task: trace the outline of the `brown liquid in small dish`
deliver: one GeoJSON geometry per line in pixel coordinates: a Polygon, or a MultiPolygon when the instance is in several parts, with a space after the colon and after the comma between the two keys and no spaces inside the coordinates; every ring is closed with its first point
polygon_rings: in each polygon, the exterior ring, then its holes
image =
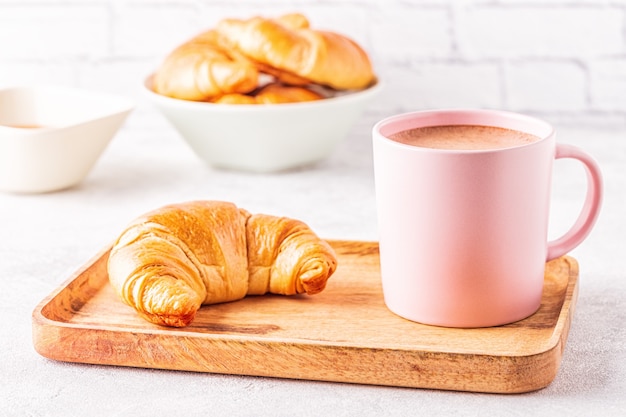
{"type": "Polygon", "coordinates": [[[39,129],[47,127],[45,126],[33,124],[14,124],[10,125],[6,124],[3,124],[2,126],[14,128],[25,129],[39,129]]]}

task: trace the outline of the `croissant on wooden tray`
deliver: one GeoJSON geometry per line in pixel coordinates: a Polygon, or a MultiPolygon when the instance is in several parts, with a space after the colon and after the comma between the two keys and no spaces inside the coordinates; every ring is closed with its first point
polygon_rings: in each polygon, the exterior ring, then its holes
{"type": "Polygon", "coordinates": [[[293,219],[261,214],[251,214],[229,202],[211,201],[195,201],[162,207],[137,218],[124,230],[114,244],[109,256],[108,269],[110,283],[123,301],[134,308],[145,319],[159,325],[182,327],[190,324],[201,305],[235,301],[249,295],[262,295],[268,293],[291,295],[305,293],[312,295],[321,292],[337,266],[336,255],[328,243],[321,239],[303,222],[293,219]]]}

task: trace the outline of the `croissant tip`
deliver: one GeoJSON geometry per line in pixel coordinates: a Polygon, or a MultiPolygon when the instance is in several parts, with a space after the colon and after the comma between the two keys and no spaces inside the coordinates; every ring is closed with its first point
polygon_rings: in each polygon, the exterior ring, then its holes
{"type": "Polygon", "coordinates": [[[333,273],[335,269],[331,269],[331,270],[324,274],[319,275],[302,281],[302,287],[305,293],[309,295],[313,295],[317,294],[321,292],[326,288],[327,282],[333,273]]]}
{"type": "Polygon", "coordinates": [[[315,280],[311,282],[303,282],[303,288],[306,294],[309,295],[313,295],[317,294],[321,292],[325,289],[326,284],[326,280],[324,279],[320,279],[322,280],[315,280]]]}
{"type": "Polygon", "coordinates": [[[188,326],[193,320],[195,316],[195,311],[193,314],[181,315],[150,314],[145,313],[141,315],[149,321],[155,324],[163,326],[180,328],[188,326]]]}

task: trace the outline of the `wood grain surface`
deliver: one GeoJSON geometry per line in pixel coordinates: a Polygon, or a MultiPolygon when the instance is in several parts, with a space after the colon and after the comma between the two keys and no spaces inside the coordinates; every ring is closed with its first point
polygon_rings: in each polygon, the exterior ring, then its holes
{"type": "Polygon", "coordinates": [[[252,296],[236,302],[202,307],[191,326],[180,329],[160,327],[138,317],[133,309],[122,303],[109,285],[106,267],[108,248],[99,254],[38,305],[33,314],[33,338],[35,349],[43,356],[60,361],[179,370],[422,388],[501,393],[518,393],[536,390],[547,386],[557,375],[577,299],[578,265],[574,258],[566,256],[546,264],[543,299],[539,311],[527,319],[505,326],[477,329],[453,329],[419,324],[400,318],[389,311],[384,304],[380,281],[378,247],[376,242],[329,241],[338,253],[339,267],[323,293],[313,296],[252,296]]]}

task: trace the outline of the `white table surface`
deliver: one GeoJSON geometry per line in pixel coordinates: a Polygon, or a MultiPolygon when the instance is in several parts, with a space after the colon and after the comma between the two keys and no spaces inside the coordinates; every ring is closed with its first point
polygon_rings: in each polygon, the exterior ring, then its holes
{"type": "MultiPolygon", "coordinates": [[[[230,200],[251,211],[302,218],[322,237],[361,240],[377,240],[369,129],[377,117],[367,114],[329,159],[313,167],[284,173],[260,175],[214,170],[204,165],[157,114],[144,110],[133,115],[115,138],[87,179],[78,187],[60,192],[40,195],[0,194],[0,353],[0,416],[145,416],[152,415],[303,416],[454,415],[483,416],[552,415],[583,416],[595,415],[614,416],[626,414],[626,273],[623,265],[626,198],[626,131],[560,127],[558,140],[582,146],[597,157],[604,171],[606,195],[601,217],[589,238],[570,254],[580,263],[580,295],[558,375],[548,388],[522,395],[498,395],[399,388],[333,383],[63,363],[43,358],[32,348],[31,315],[37,304],[116,237],[126,223],[143,212],[168,203],[197,199],[230,200]]],[[[577,165],[559,161],[555,175],[551,238],[568,229],[580,209],[583,193],[584,172],[577,165]]]]}

